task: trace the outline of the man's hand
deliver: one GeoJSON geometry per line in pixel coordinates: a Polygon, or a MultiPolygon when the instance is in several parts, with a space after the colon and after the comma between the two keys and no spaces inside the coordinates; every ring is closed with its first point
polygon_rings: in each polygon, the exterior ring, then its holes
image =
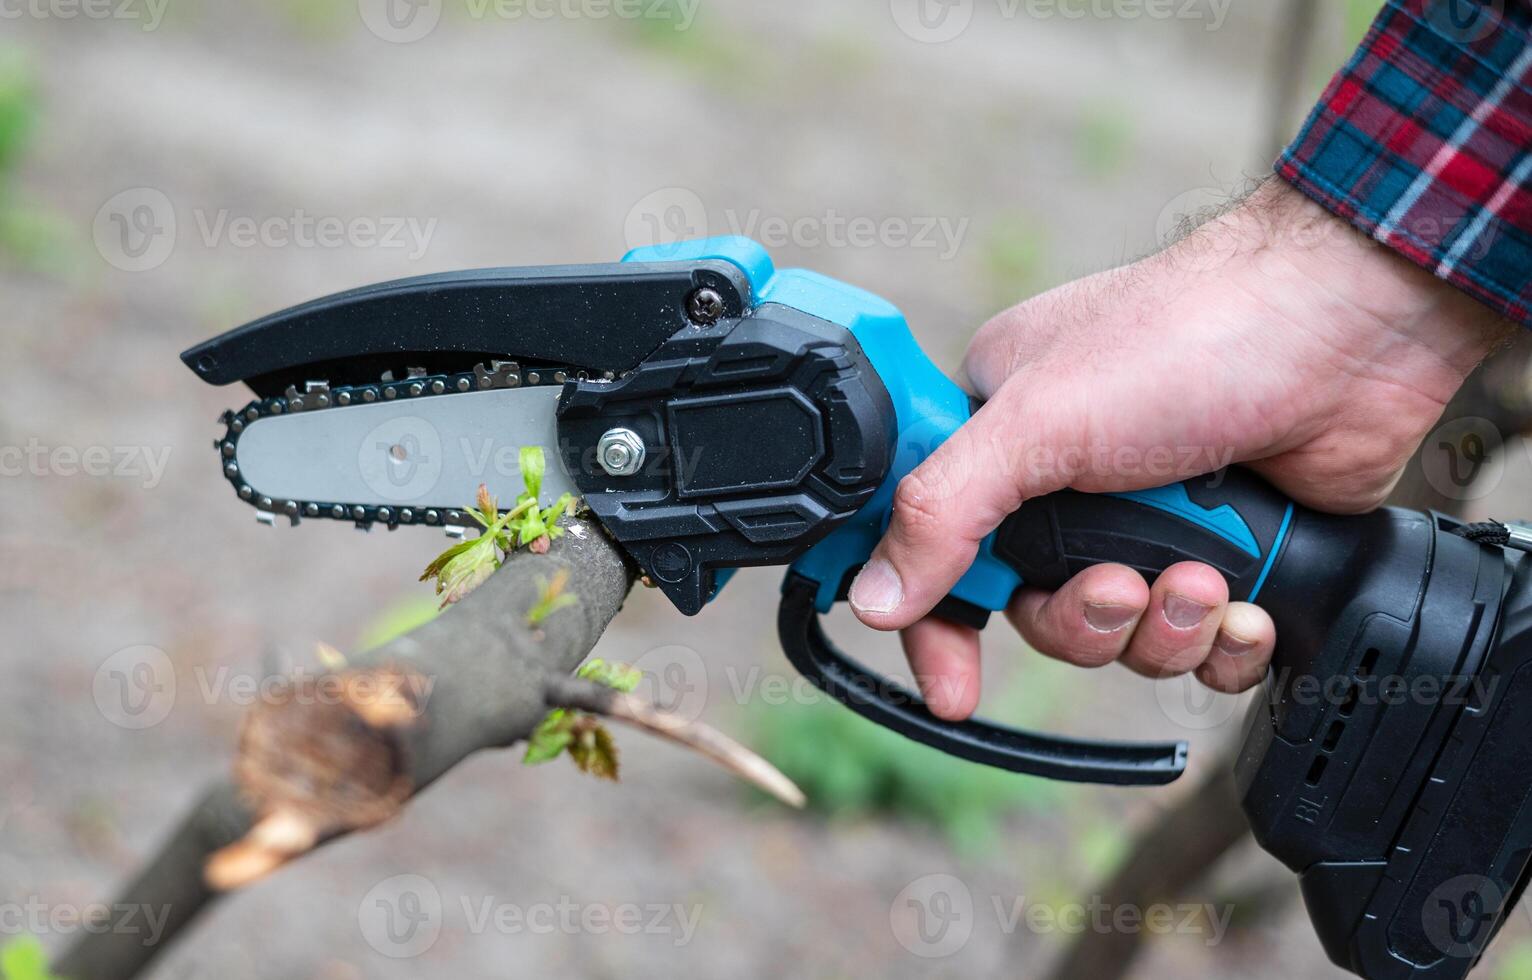
{"type": "MultiPolygon", "coordinates": [[[[927,615],[970,565],[981,541],[1025,500],[1065,488],[1104,493],[1163,485],[1241,462],[1305,505],[1341,514],[1377,507],[1465,377],[1511,327],[1486,308],[1357,233],[1284,183],[1272,180],[1239,207],[1156,256],[1052,290],[998,316],[979,331],[964,362],[969,389],[987,404],[898,486],[890,529],[851,588],[850,602],[861,621],[879,630],[902,630],[906,655],[933,713],[956,721],[971,715],[980,697],[979,635],[975,630],[927,615]]],[[[1232,693],[1252,686],[1265,671],[1276,638],[1270,618],[1258,606],[1230,601],[1223,577],[1208,566],[1185,562],[1167,569],[1151,587],[1132,569],[1109,564],[1086,570],[1053,594],[1023,588],[1006,612],[1025,640],[1042,652],[1088,668],[1120,660],[1138,673],[1158,677],[1193,671],[1207,685],[1232,693]]]]}

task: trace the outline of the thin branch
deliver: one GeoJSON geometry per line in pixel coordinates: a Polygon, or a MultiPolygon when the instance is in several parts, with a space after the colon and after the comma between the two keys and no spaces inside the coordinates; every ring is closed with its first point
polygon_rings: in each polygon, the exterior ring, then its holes
{"type": "Polygon", "coordinates": [[[637,696],[620,692],[606,686],[577,678],[560,676],[549,678],[545,690],[545,702],[551,707],[577,709],[621,721],[694,750],[713,760],[729,771],[789,806],[800,809],[807,803],[803,791],[766,760],[721,732],[703,723],[691,721],[663,710],[637,696]]]}

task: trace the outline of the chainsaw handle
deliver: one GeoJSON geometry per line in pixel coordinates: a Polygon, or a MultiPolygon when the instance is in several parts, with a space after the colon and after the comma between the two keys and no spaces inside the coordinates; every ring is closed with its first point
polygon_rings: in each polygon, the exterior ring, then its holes
{"type": "Polygon", "coordinates": [[[1185,768],[1187,743],[1110,743],[1070,739],[1000,726],[977,718],[953,723],[935,717],[917,695],[849,658],[826,637],[815,604],[816,582],[790,573],[779,609],[778,626],[782,647],[795,668],[824,692],[871,721],[954,756],[1008,770],[1062,780],[1122,785],[1161,785],[1177,779],[1185,768]]]}
{"type": "MultiPolygon", "coordinates": [[[[1107,562],[1127,564],[1151,579],[1177,561],[1200,561],[1217,569],[1229,583],[1231,598],[1244,601],[1275,600],[1280,607],[1293,605],[1281,597],[1303,584],[1297,579],[1285,587],[1277,572],[1294,524],[1304,512],[1259,477],[1238,467],[1153,490],[1101,495],[1064,491],[1029,501],[1008,518],[982,548],[979,563],[1002,566],[1026,584],[1054,590],[1086,567],[1107,562]]],[[[825,636],[815,607],[821,584],[801,574],[789,573],[779,614],[781,641],[789,659],[816,686],[870,720],[953,755],[1005,769],[1064,780],[1125,785],[1153,785],[1171,782],[1185,769],[1186,743],[1102,743],[1023,731],[976,719],[954,724],[934,717],[919,697],[848,658],[825,636]]],[[[982,604],[968,600],[962,582],[933,614],[979,627],[1009,598],[990,590],[982,604]]]]}
{"type": "Polygon", "coordinates": [[[1004,521],[993,539],[992,554],[1019,574],[1027,585],[1054,590],[1086,568],[1104,562],[1131,566],[1151,581],[1169,566],[1186,560],[1208,564],[1225,576],[1231,600],[1257,602],[1271,585],[1272,575],[1299,508],[1258,476],[1238,466],[1217,473],[1150,490],[1108,494],[1088,494],[1067,490],[1030,500],[1004,521]]]}

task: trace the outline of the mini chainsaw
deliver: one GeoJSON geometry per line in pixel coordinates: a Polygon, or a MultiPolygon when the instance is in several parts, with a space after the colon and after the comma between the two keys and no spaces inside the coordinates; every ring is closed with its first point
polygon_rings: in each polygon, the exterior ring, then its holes
{"type": "MultiPolygon", "coordinates": [[[[368,286],[301,305],[236,329],[184,352],[183,361],[209,384],[245,383],[256,397],[223,417],[215,448],[230,486],[265,522],[334,519],[365,526],[461,528],[480,483],[507,500],[522,492],[517,450],[542,446],[548,461],[543,502],[576,493],[640,571],[686,615],[700,613],[739,566],[788,565],[777,624],[786,656],[816,686],[870,720],[963,759],[1049,778],[1112,784],[1165,784],[1185,769],[1185,743],[1090,742],[973,721],[938,720],[913,693],[846,657],[825,634],[819,618],[841,599],[888,523],[896,483],[970,416],[976,405],[921,352],[899,310],[876,296],[809,271],[776,269],[762,247],[744,238],[723,238],[634,250],[621,263],[455,272],[368,286]]],[[[1459,523],[1437,514],[1391,509],[1345,518],[1308,511],[1238,467],[1158,489],[1098,496],[1066,491],[1029,501],[1000,525],[935,614],[979,627],[1023,584],[1053,588],[1092,563],[1121,562],[1151,578],[1176,561],[1203,561],[1223,573],[1233,598],[1261,604],[1277,624],[1279,643],[1264,693],[1252,705],[1237,773],[1244,808],[1262,845],[1299,874],[1307,908],[1330,959],[1367,978],[1458,978],[1468,973],[1521,894],[1532,848],[1532,590],[1523,528],[1459,523]]]]}

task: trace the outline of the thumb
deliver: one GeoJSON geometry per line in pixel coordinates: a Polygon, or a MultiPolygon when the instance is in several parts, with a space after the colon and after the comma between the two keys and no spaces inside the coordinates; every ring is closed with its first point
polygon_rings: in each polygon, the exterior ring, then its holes
{"type": "Polygon", "coordinates": [[[1068,475],[1025,465],[1028,453],[1017,433],[1033,431],[1030,419],[1003,389],[896,486],[889,529],[851,585],[848,597],[853,610],[863,623],[878,630],[904,629],[924,617],[953,587],[971,565],[983,540],[1026,499],[1067,486],[1068,475]]]}

